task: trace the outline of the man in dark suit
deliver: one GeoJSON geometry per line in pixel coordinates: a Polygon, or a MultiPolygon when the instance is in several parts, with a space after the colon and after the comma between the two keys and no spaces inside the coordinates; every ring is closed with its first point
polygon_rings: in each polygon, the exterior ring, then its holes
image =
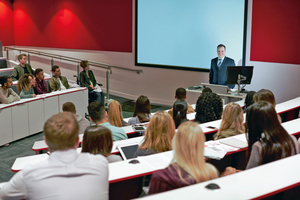
{"type": "MultiPolygon", "coordinates": [[[[212,84],[225,85],[225,83],[227,79],[227,73],[226,75],[227,70],[227,66],[235,66],[235,64],[234,60],[230,58],[225,56],[226,52],[226,48],[225,45],[221,44],[217,46],[217,51],[218,57],[215,58],[211,60],[211,66],[209,76],[209,83],[212,84]]],[[[232,89],[236,85],[227,85],[228,87],[232,89]]]]}

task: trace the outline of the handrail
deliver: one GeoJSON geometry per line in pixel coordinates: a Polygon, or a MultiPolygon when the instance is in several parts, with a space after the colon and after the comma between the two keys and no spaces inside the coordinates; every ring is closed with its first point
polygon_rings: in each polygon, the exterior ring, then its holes
{"type": "MultiPolygon", "coordinates": [[[[66,61],[73,62],[77,63],[77,80],[79,76],[79,68],[80,70],[79,62],[84,59],[80,59],[71,57],[58,55],[44,52],[33,50],[28,50],[15,48],[9,47],[4,47],[5,52],[6,50],[6,56],[8,60],[9,58],[9,50],[14,50],[22,52],[27,52],[28,54],[28,62],[30,65],[30,54],[35,54],[41,56],[49,57],[52,58],[51,63],[51,68],[53,65],[53,58],[58,59],[66,61]]],[[[102,68],[107,70],[106,73],[106,86],[107,92],[106,90],[107,98],[108,100],[109,98],[109,74],[112,74],[112,68],[115,68],[123,70],[135,72],[138,74],[141,72],[142,72],[142,70],[126,69],[128,68],[119,67],[111,65],[104,63],[97,62],[93,61],[88,61],[89,63],[89,65],[102,68]]]]}

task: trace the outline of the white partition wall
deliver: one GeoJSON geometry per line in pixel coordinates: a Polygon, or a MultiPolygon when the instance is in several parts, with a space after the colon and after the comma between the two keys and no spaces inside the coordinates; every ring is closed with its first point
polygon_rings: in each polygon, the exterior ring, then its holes
{"type": "Polygon", "coordinates": [[[13,134],[6,134],[8,133],[12,133],[12,122],[11,107],[6,107],[8,108],[1,108],[0,111],[0,146],[5,144],[13,140],[12,135],[13,134]]]}
{"type": "Polygon", "coordinates": [[[77,111],[77,114],[83,117],[85,116],[85,113],[87,113],[88,97],[88,90],[77,91],[76,89],[72,89],[75,91],[71,92],[70,92],[64,95],[61,95],[58,97],[59,101],[59,111],[62,112],[62,107],[65,102],[70,102],[74,103],[75,106],[77,111]],[[78,91],[81,94],[79,95],[78,96],[78,91]]]}
{"type": "Polygon", "coordinates": [[[21,103],[23,104],[18,104],[11,107],[12,109],[12,114],[13,136],[13,140],[17,140],[21,138],[25,137],[29,135],[29,122],[28,111],[28,107],[27,103],[21,103]]]}
{"type": "Polygon", "coordinates": [[[28,106],[29,122],[29,133],[32,134],[40,132],[42,129],[43,131],[43,126],[45,121],[44,118],[44,104],[43,99],[39,99],[31,102],[28,102],[28,106]]]}
{"type": "Polygon", "coordinates": [[[45,121],[53,115],[58,113],[59,112],[58,101],[58,96],[54,96],[46,98],[44,100],[44,119],[45,121]]]}

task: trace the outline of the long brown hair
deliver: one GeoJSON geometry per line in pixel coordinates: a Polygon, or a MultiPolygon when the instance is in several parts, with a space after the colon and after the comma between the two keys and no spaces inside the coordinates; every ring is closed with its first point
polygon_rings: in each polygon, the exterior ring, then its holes
{"type": "Polygon", "coordinates": [[[254,94],[253,99],[256,104],[259,101],[266,101],[272,104],[275,109],[276,103],[274,94],[269,90],[267,89],[262,89],[260,90],[254,94]]]}
{"type": "Polygon", "coordinates": [[[122,127],[123,116],[122,113],[122,108],[119,102],[115,100],[114,100],[109,104],[108,111],[108,119],[111,125],[119,127],[122,127]]]}
{"type": "Polygon", "coordinates": [[[218,177],[218,173],[216,169],[211,165],[205,163],[203,152],[204,148],[205,137],[201,129],[196,122],[183,122],[179,127],[173,139],[174,158],[172,162],[176,163],[175,168],[179,176],[183,182],[185,182],[181,175],[181,171],[176,165],[176,164],[182,168],[197,181],[197,183],[213,179],[218,177]]]}
{"type": "Polygon", "coordinates": [[[146,122],[148,122],[150,120],[147,116],[148,113],[148,116],[151,112],[151,107],[149,99],[148,100],[147,96],[141,95],[141,97],[140,95],[136,101],[134,111],[133,117],[136,117],[136,115],[141,123],[146,122]]]}
{"type": "Polygon", "coordinates": [[[262,147],[261,158],[261,162],[262,164],[277,160],[283,157],[287,157],[292,155],[293,151],[296,155],[296,150],[295,145],[292,139],[285,129],[281,125],[277,118],[277,114],[272,104],[268,102],[264,101],[259,101],[251,106],[247,109],[246,120],[246,124],[248,144],[248,159],[249,159],[253,144],[258,141],[260,142],[262,147]]]}
{"type": "Polygon", "coordinates": [[[29,91],[32,86],[30,86],[30,82],[31,82],[29,79],[30,76],[33,80],[34,76],[30,74],[23,74],[25,75],[21,76],[17,83],[17,91],[20,92],[23,90],[28,91],[29,91]]]}
{"type": "Polygon", "coordinates": [[[93,126],[87,127],[84,133],[82,144],[82,152],[88,152],[92,154],[101,154],[107,158],[110,154],[112,149],[113,143],[112,134],[111,130],[105,127],[100,125],[101,126],[93,126]]]}
{"type": "MultiPolygon", "coordinates": [[[[275,109],[276,103],[275,97],[274,95],[270,90],[266,89],[262,89],[260,90],[254,94],[253,99],[255,103],[259,102],[260,101],[266,101],[270,103],[275,109]]],[[[281,124],[282,120],[279,114],[277,114],[278,119],[281,124]]]]}
{"type": "Polygon", "coordinates": [[[218,137],[223,130],[229,129],[233,129],[241,134],[241,133],[245,133],[245,129],[243,123],[244,118],[243,116],[243,112],[242,108],[237,104],[232,102],[227,105],[226,106],[223,112],[222,117],[222,121],[219,129],[216,135],[215,139],[218,139],[218,137]]]}
{"type": "Polygon", "coordinates": [[[148,149],[152,148],[157,152],[162,152],[167,151],[172,149],[172,140],[175,133],[175,126],[173,120],[169,114],[167,112],[163,111],[157,111],[154,115],[150,120],[150,122],[147,127],[145,134],[144,142],[140,145],[139,149],[148,149]]]}

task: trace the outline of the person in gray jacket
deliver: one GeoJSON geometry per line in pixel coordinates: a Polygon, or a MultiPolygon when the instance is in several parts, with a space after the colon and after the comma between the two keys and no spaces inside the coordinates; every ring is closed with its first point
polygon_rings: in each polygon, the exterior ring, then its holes
{"type": "Polygon", "coordinates": [[[70,112],[74,114],[75,114],[77,121],[79,125],[79,129],[78,134],[83,134],[86,128],[90,126],[90,122],[85,118],[75,113],[77,113],[75,106],[72,102],[67,102],[65,103],[64,103],[62,108],[63,110],[63,112],[70,112]]]}

